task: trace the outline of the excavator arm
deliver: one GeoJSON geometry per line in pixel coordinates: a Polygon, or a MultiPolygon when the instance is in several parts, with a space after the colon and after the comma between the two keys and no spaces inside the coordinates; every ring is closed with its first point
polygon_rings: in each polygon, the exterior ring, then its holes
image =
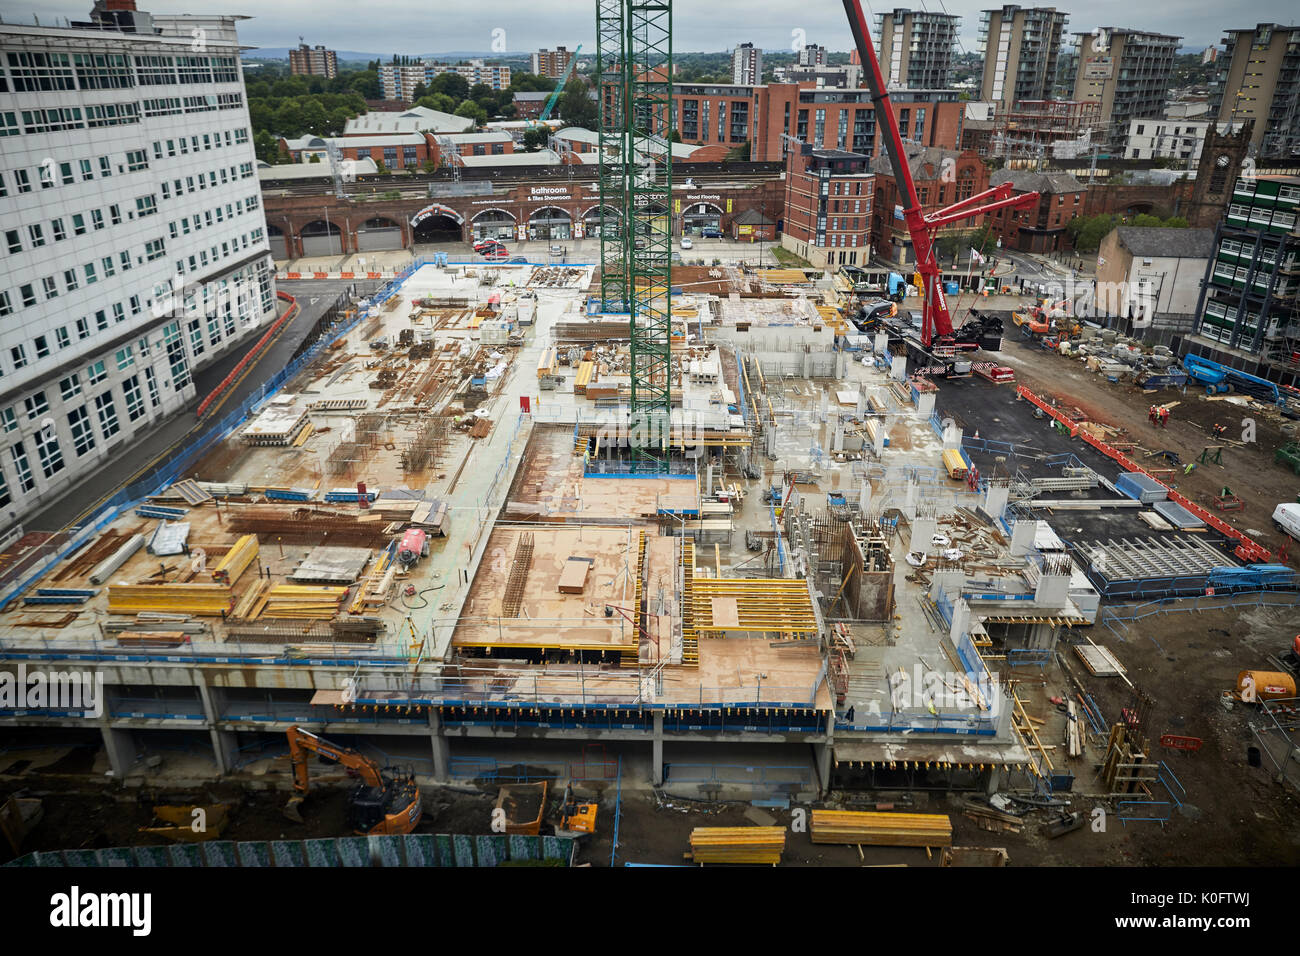
{"type": "Polygon", "coordinates": [[[294,776],[294,789],[305,795],[309,789],[308,753],[314,753],[356,771],[367,786],[382,787],[383,782],[379,767],[372,760],[357,752],[328,742],[294,725],[287,732],[291,764],[294,776]]]}

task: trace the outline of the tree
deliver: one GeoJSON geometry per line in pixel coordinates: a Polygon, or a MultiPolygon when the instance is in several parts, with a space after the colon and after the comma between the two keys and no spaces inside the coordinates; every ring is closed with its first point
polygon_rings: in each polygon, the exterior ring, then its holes
{"type": "Polygon", "coordinates": [[[1176,216],[1165,220],[1162,225],[1167,228],[1189,228],[1190,224],[1186,218],[1176,216]]]}
{"type": "Polygon", "coordinates": [[[558,102],[559,115],[567,124],[592,130],[597,128],[598,115],[596,103],[589,97],[586,85],[581,79],[575,78],[568,81],[558,102]]]}
{"type": "Polygon", "coordinates": [[[512,71],[509,92],[549,92],[554,89],[555,81],[549,78],[530,73],[512,71]]]}
{"type": "Polygon", "coordinates": [[[447,113],[453,113],[457,106],[457,102],[447,95],[439,93],[434,93],[426,95],[418,100],[416,104],[425,108],[447,113]]]}
{"type": "Polygon", "coordinates": [[[1140,214],[1135,216],[1130,225],[1137,227],[1150,228],[1157,227],[1161,227],[1163,224],[1162,220],[1157,216],[1146,214],[1140,214]]]}
{"type": "Polygon", "coordinates": [[[435,77],[429,85],[430,92],[442,93],[450,97],[458,103],[469,97],[470,86],[467,80],[459,74],[452,72],[446,72],[435,77]]]}
{"type": "Polygon", "coordinates": [[[673,128],[670,134],[670,143],[681,143],[682,141],[681,135],[679,129],[673,128]]]}
{"type": "Polygon", "coordinates": [[[413,101],[418,101],[428,93],[428,86],[423,82],[416,84],[411,97],[413,101]]]}
{"type": "Polygon", "coordinates": [[[736,162],[748,162],[750,157],[751,143],[748,141],[739,146],[729,150],[725,157],[725,161],[736,162]]]}
{"type": "Polygon", "coordinates": [[[380,160],[377,164],[377,174],[384,176],[390,175],[390,171],[386,165],[380,160]]]}
{"type": "Polygon", "coordinates": [[[548,133],[546,129],[542,127],[530,127],[524,131],[523,138],[524,152],[534,152],[546,145],[548,138],[548,133]]]}
{"type": "Polygon", "coordinates": [[[455,110],[455,115],[462,117],[473,119],[476,126],[481,126],[486,124],[487,120],[487,114],[483,107],[469,99],[464,99],[455,110]]]}
{"type": "Polygon", "coordinates": [[[321,161],[320,155],[318,153],[314,153],[309,156],[308,161],[309,164],[319,164],[321,161]]]}

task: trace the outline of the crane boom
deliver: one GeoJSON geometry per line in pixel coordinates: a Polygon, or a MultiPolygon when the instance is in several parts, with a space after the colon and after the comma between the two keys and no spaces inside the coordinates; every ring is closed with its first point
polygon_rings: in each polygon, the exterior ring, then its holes
{"type": "Polygon", "coordinates": [[[1022,208],[1038,204],[1039,194],[1034,192],[1012,196],[1012,185],[1008,182],[963,200],[927,216],[923,212],[888,91],[874,49],[860,0],[843,0],[850,27],[862,64],[864,79],[871,96],[878,125],[884,129],[884,145],[892,168],[903,208],[903,216],[912,242],[917,272],[922,276],[922,344],[927,348],[935,347],[936,352],[953,350],[953,325],[942,285],[935,249],[935,232],[944,225],[1004,208],[1022,208]],[[987,199],[994,200],[984,206],[976,205],[987,199]]]}
{"type": "Polygon", "coordinates": [[[580,43],[575,50],[573,55],[548,99],[538,119],[538,123],[543,123],[547,121],[577,62],[582,45],[580,43]]]}

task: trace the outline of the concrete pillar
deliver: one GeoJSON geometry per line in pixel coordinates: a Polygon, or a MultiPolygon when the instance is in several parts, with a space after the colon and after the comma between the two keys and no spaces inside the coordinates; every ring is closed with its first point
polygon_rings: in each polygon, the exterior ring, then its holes
{"type": "Polygon", "coordinates": [[[891,358],[891,369],[890,374],[892,378],[898,381],[903,381],[906,377],[906,356],[896,355],[891,358]]]}
{"type": "Polygon", "coordinates": [[[128,730],[111,728],[106,719],[100,724],[106,755],[113,773],[119,779],[124,778],[136,764],[137,752],[132,733],[128,730]]]}
{"type": "Polygon", "coordinates": [[[776,458],[776,427],[771,425],[765,428],[764,435],[764,439],[765,453],[768,458],[776,458]]]}
{"type": "Polygon", "coordinates": [[[662,711],[655,711],[652,716],[653,725],[652,748],[652,759],[651,776],[653,785],[658,786],[662,785],[664,780],[663,765],[663,736],[664,716],[662,711]]]}
{"type": "Polygon", "coordinates": [[[845,377],[847,373],[848,355],[845,351],[834,352],[835,370],[835,378],[840,379],[845,377]]]}
{"type": "Polygon", "coordinates": [[[856,413],[860,416],[865,414],[868,407],[868,398],[865,387],[859,386],[856,409],[856,413]]]}
{"type": "Polygon", "coordinates": [[[986,795],[992,795],[1000,790],[1001,776],[1001,768],[995,765],[990,768],[985,788],[986,795]]]}
{"type": "Polygon", "coordinates": [[[950,638],[955,642],[969,630],[971,614],[969,605],[962,599],[957,599],[953,606],[953,616],[950,628],[950,638]]]}
{"type": "Polygon", "coordinates": [[[868,511],[872,496],[872,488],[869,481],[864,481],[859,490],[859,509],[861,513],[865,515],[868,511]]]}
{"type": "Polygon", "coordinates": [[[919,414],[927,418],[933,414],[935,408],[937,393],[933,392],[920,392],[918,395],[917,409],[919,414]]]}
{"type": "Polygon", "coordinates": [[[905,494],[904,512],[910,520],[914,520],[916,516],[916,510],[918,495],[918,483],[913,479],[909,479],[905,494]]]}
{"type": "Polygon", "coordinates": [[[887,352],[888,348],[888,333],[883,330],[878,330],[875,335],[873,350],[876,354],[883,354],[887,352]]]}
{"type": "Polygon", "coordinates": [[[880,419],[876,431],[873,446],[877,458],[882,457],[886,438],[886,429],[884,421],[880,419]]]}
{"type": "Polygon", "coordinates": [[[448,739],[444,736],[440,716],[436,708],[430,708],[428,714],[433,764],[434,762],[434,779],[439,782],[448,782],[450,778],[449,770],[450,756],[450,748],[448,739]]]}
{"type": "Polygon", "coordinates": [[[983,508],[986,514],[995,519],[1000,516],[1005,509],[1009,498],[1009,486],[990,482],[987,486],[983,508]]]}
{"type": "Polygon", "coordinates": [[[707,466],[706,475],[706,495],[712,495],[713,491],[713,466],[711,463],[707,466]]]}
{"type": "Polygon", "coordinates": [[[1035,537],[1036,523],[1035,519],[1019,519],[1013,524],[1010,546],[1010,555],[1017,557],[1025,555],[1032,549],[1035,537]]]}
{"type": "Polygon", "coordinates": [[[1060,608],[1064,606],[1068,598],[1070,575],[1064,575],[1043,573],[1040,577],[1035,592],[1035,604],[1047,609],[1060,608]]]}
{"type": "Polygon", "coordinates": [[[821,421],[825,421],[828,415],[829,403],[829,391],[826,389],[822,389],[819,396],[818,409],[818,416],[821,421]]]}
{"type": "Polygon", "coordinates": [[[810,379],[814,377],[814,373],[811,352],[803,352],[802,370],[803,378],[810,379]]]}
{"type": "Polygon", "coordinates": [[[950,421],[944,429],[943,436],[943,449],[960,449],[963,436],[963,429],[950,421]]]}
{"type": "Polygon", "coordinates": [[[934,516],[921,517],[917,516],[910,523],[911,532],[909,548],[910,551],[928,552],[931,548],[931,539],[937,529],[937,520],[934,516]]]}
{"type": "Polygon", "coordinates": [[[941,594],[948,594],[957,595],[965,581],[965,574],[960,568],[939,570],[934,571],[928,597],[936,601],[941,594]]]}
{"type": "Polygon", "coordinates": [[[238,742],[237,733],[230,731],[222,731],[212,726],[209,731],[219,774],[223,776],[234,772],[238,759],[238,742]]]}
{"type": "Polygon", "coordinates": [[[838,453],[843,451],[844,427],[842,419],[837,414],[834,430],[832,444],[832,451],[838,453]]]}
{"type": "Polygon", "coordinates": [[[828,712],[826,716],[825,743],[814,745],[814,752],[817,765],[819,784],[819,796],[824,797],[830,792],[831,786],[832,763],[835,716],[833,712],[828,712]]]}

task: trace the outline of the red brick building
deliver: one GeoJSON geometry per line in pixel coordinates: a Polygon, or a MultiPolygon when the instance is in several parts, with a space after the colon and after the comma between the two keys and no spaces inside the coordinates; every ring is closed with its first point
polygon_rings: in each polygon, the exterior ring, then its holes
{"type": "Polygon", "coordinates": [[[864,154],[834,149],[821,149],[805,146],[788,154],[782,245],[818,267],[866,264],[870,258],[870,233],[875,184],[870,157],[864,154]]]}
{"type": "MultiPolygon", "coordinates": [[[[876,156],[880,148],[880,130],[869,91],[858,89],[817,88],[810,82],[746,86],[711,84],[674,84],[671,120],[683,143],[723,145],[729,150],[751,143],[751,161],[783,161],[790,146],[782,135],[790,135],[816,148],[836,149],[876,156]]],[[[961,141],[965,107],[954,90],[901,90],[890,93],[904,137],[932,147],[956,149],[961,141]]]]}
{"type": "Polygon", "coordinates": [[[1041,197],[1037,207],[1025,210],[1001,209],[992,214],[992,224],[1004,247],[1025,252],[1046,253],[1068,249],[1070,245],[1066,228],[1070,220],[1084,214],[1087,190],[1072,174],[1061,172],[1038,172],[1002,169],[992,174],[989,185],[996,186],[1008,181],[1013,185],[1013,195],[1037,191],[1041,197]]]}
{"type": "MultiPolygon", "coordinates": [[[[987,168],[975,152],[926,147],[907,142],[904,147],[923,213],[931,214],[957,201],[968,198],[989,188],[989,176],[987,168]]],[[[887,155],[882,154],[873,161],[872,169],[878,175],[871,233],[873,248],[878,257],[901,266],[913,266],[915,262],[911,238],[902,216],[903,205],[893,170],[887,155]]],[[[938,237],[962,234],[978,228],[983,224],[976,216],[939,230],[938,237]]]]}

